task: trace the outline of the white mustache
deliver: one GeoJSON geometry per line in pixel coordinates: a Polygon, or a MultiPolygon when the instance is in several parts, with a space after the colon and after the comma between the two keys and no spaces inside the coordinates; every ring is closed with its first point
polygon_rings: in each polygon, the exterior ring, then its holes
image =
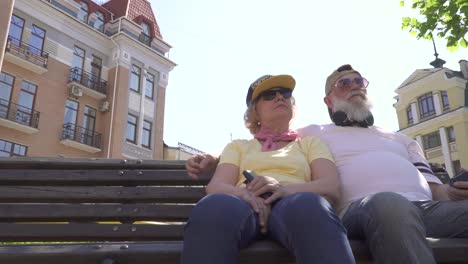
{"type": "Polygon", "coordinates": [[[363,94],[367,94],[366,93],[364,89],[354,89],[356,90],[351,90],[349,94],[347,99],[351,98],[352,96],[359,95],[363,93],[363,94]]]}

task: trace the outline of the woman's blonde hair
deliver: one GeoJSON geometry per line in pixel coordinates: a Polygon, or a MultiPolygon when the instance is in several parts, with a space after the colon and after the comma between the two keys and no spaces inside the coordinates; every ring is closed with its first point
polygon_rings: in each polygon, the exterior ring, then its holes
{"type": "MultiPolygon", "coordinates": [[[[254,100],[256,101],[251,102],[248,107],[244,115],[244,122],[247,129],[249,129],[250,133],[254,135],[259,131],[261,126],[259,117],[257,113],[256,108],[258,100],[254,100]]],[[[292,112],[292,119],[290,120],[294,119],[296,110],[295,100],[293,96],[289,99],[291,100],[292,112]]]]}

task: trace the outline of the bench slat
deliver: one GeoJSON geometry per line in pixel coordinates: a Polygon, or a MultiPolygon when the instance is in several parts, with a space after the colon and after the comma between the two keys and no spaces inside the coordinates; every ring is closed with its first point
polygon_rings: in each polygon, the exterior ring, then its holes
{"type": "MultiPolygon", "coordinates": [[[[65,263],[70,264],[99,263],[106,258],[112,257],[118,264],[143,264],[166,263],[180,263],[180,255],[183,245],[182,241],[158,241],[160,242],[120,243],[95,243],[59,245],[55,244],[37,245],[0,245],[0,263],[17,264],[61,264],[65,263]]],[[[266,263],[275,264],[294,263],[294,260],[283,247],[272,241],[259,241],[254,243],[248,248],[241,251],[238,263],[245,264],[251,264],[266,263]]],[[[463,239],[445,239],[435,240],[429,239],[438,263],[444,263],[459,264],[466,263],[468,258],[468,251],[466,251],[466,244],[463,239]]],[[[353,252],[357,259],[359,259],[358,263],[365,264],[371,263],[369,253],[364,243],[360,241],[351,241],[353,252]]]]}
{"type": "Polygon", "coordinates": [[[10,203],[8,204],[0,204],[0,221],[16,222],[33,221],[103,221],[107,220],[126,221],[146,220],[159,221],[184,221],[189,217],[193,204],[96,204],[22,204],[10,203]]]}
{"type": "Polygon", "coordinates": [[[185,161],[175,160],[132,160],[116,159],[94,158],[74,158],[52,157],[0,157],[0,168],[7,169],[81,169],[85,168],[90,169],[185,169],[185,161]]]}
{"type": "Polygon", "coordinates": [[[2,169],[0,175],[0,186],[11,185],[79,185],[85,186],[104,185],[134,186],[139,185],[206,185],[208,181],[207,179],[195,181],[188,176],[185,170],[49,170],[43,169],[39,170],[35,169],[2,169]]]}
{"type": "MultiPolygon", "coordinates": [[[[27,245],[19,247],[15,246],[0,246],[0,262],[12,264],[61,264],[65,263],[70,264],[99,263],[106,258],[111,258],[120,264],[143,264],[166,263],[180,263],[180,255],[183,245],[182,241],[162,241],[164,242],[120,243],[94,243],[88,244],[50,245],[27,245]]],[[[257,241],[248,248],[241,251],[238,263],[247,264],[269,263],[274,264],[279,264],[294,263],[294,258],[282,247],[275,242],[271,241],[257,241]]],[[[357,249],[363,247],[358,245],[357,249]]]]}
{"type": "Polygon", "coordinates": [[[96,223],[71,223],[53,224],[47,223],[41,224],[19,223],[0,223],[0,235],[1,241],[57,241],[133,241],[164,240],[182,240],[184,223],[168,224],[120,224],[104,223],[100,224],[96,223]]]}
{"type": "Polygon", "coordinates": [[[180,187],[160,187],[156,186],[128,187],[99,186],[97,187],[68,187],[46,186],[0,186],[0,202],[14,203],[17,202],[63,202],[61,203],[73,202],[140,202],[144,201],[149,202],[195,202],[202,198],[205,194],[205,187],[192,187],[188,188],[180,187]]]}

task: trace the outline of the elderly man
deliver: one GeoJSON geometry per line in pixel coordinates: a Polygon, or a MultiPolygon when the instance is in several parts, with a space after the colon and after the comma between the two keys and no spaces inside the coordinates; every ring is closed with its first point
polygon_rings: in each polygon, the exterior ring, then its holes
{"type": "MultiPolygon", "coordinates": [[[[298,130],[300,136],[314,135],[319,137],[327,143],[333,155],[340,174],[343,195],[337,209],[347,230],[349,239],[365,240],[376,263],[435,263],[432,251],[424,237],[468,237],[468,182],[458,182],[453,186],[443,185],[432,171],[416,141],[400,133],[383,130],[374,126],[370,100],[367,96],[368,81],[349,65],[342,65],[327,78],[324,101],[334,124],[320,126],[311,125],[298,130]]],[[[188,174],[195,177],[211,170],[216,162],[215,158],[209,155],[199,155],[191,158],[187,163],[188,174]]]]}

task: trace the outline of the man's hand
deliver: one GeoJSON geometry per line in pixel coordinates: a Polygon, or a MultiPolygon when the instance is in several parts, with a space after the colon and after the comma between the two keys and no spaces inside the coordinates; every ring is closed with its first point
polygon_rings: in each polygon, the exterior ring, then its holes
{"type": "Polygon", "coordinates": [[[459,181],[454,183],[454,187],[450,186],[448,186],[447,191],[448,197],[449,195],[450,200],[456,201],[459,200],[463,200],[468,199],[468,182],[464,181],[459,181]]]}
{"type": "Polygon", "coordinates": [[[209,154],[198,154],[189,158],[185,164],[188,175],[194,179],[199,179],[200,176],[214,173],[215,170],[218,162],[218,160],[214,157],[209,154]]]}

